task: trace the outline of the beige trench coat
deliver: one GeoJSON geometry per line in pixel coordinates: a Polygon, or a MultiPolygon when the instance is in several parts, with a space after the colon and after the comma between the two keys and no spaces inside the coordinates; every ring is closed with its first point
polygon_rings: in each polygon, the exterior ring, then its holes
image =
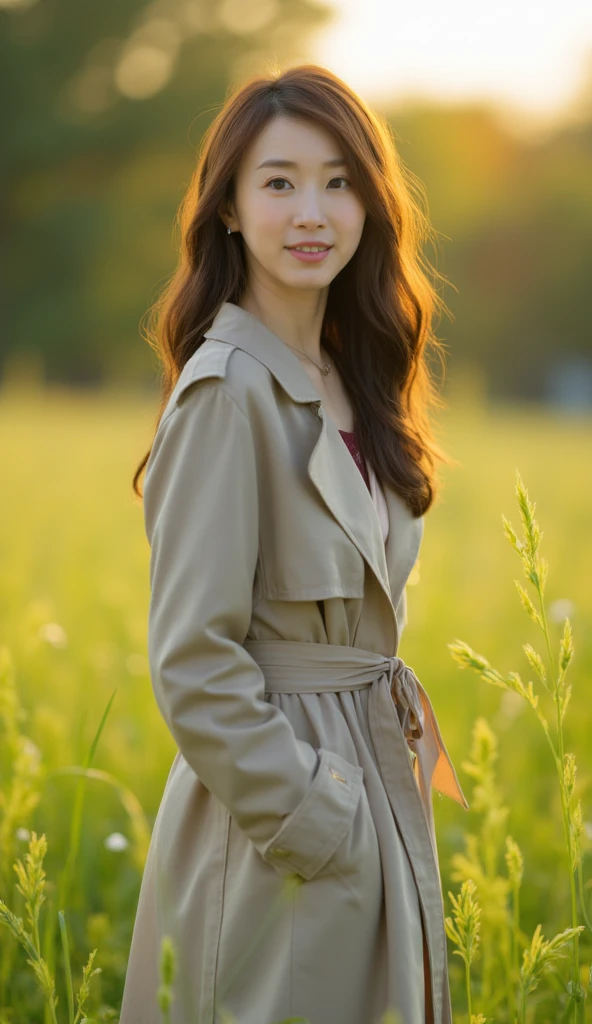
{"type": "Polygon", "coordinates": [[[156,700],[178,746],[157,816],[139,898],[123,998],[121,1024],[157,1024],[158,951],[163,934],[172,937],[179,960],[171,1018],[174,1024],[222,1024],[225,1009],[241,1024],[272,1024],[297,1015],[315,1024],[377,1024],[387,1009],[398,1010],[402,1024],[451,1024],[442,894],[431,804],[432,786],[468,807],[422,684],[396,653],[405,619],[405,585],[418,554],[424,527],[392,488],[373,485],[374,501],[356,464],[297,356],[257,319],[237,305],[224,302],[198,351],[186,363],[161,419],[146,470],[143,509],[151,549],[148,657],[156,700]],[[424,1000],[423,934],[429,958],[430,1007],[424,1000]]]}

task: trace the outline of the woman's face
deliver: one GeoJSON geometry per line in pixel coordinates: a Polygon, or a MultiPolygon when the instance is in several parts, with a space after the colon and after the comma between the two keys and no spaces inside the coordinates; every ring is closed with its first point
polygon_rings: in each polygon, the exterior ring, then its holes
{"type": "Polygon", "coordinates": [[[314,123],[279,115],[271,121],[243,156],[236,177],[235,203],[229,207],[225,223],[243,236],[250,283],[254,279],[278,292],[293,290],[317,292],[326,288],[353,256],[361,238],[366,212],[350,183],[345,153],[330,134],[314,123]],[[313,257],[314,262],[298,258],[289,247],[314,241],[331,246],[326,255],[313,257]]]}

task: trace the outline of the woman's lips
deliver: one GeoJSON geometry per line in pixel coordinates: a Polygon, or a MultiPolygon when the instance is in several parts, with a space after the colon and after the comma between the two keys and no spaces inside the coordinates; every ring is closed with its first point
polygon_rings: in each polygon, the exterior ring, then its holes
{"type": "Polygon", "coordinates": [[[289,252],[298,259],[303,262],[312,263],[322,262],[328,255],[332,248],[332,246],[320,252],[305,252],[292,248],[288,248],[289,252]]]}

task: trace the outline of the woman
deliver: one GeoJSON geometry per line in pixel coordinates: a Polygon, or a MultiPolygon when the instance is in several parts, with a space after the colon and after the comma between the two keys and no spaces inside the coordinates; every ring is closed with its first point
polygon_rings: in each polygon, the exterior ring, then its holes
{"type": "Polygon", "coordinates": [[[431,802],[432,785],[468,807],[439,732],[429,699],[413,672],[396,654],[405,619],[405,583],[418,556],[425,512],[434,499],[433,458],[442,455],[430,437],[425,408],[432,391],[424,357],[436,295],[419,263],[420,221],[386,127],[339,78],[320,66],[302,64],[277,75],[255,77],[229,98],[206,135],[198,169],[183,205],[181,263],[160,304],[156,338],[164,369],[162,409],[146,466],[143,509],[151,548],[150,667],[156,700],[178,746],[159,809],[139,897],[120,1024],[156,1024],[159,951],[163,935],[171,936],[178,960],[171,1019],[177,1024],[272,1024],[296,1015],[314,1024],[378,1024],[387,1010],[398,1011],[403,1024],[449,1024],[451,1018],[442,899],[431,802]]]}

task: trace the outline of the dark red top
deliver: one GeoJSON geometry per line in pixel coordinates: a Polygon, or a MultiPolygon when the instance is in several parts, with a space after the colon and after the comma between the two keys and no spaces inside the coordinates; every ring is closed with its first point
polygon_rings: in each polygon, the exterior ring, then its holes
{"type": "Polygon", "coordinates": [[[355,431],[350,432],[342,430],[338,430],[342,437],[360,470],[370,492],[371,490],[369,475],[356,438],[355,431]]]}

